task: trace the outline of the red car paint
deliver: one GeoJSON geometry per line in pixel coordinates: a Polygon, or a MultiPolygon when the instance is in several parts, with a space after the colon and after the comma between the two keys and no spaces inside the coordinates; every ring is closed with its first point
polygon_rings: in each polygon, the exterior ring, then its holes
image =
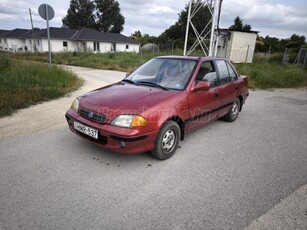
{"type": "MultiPolygon", "coordinates": [[[[66,112],[66,118],[68,122],[70,130],[82,137],[99,144],[105,148],[118,152],[128,154],[139,153],[149,151],[155,148],[155,141],[163,124],[169,120],[173,120],[179,124],[181,132],[181,140],[183,140],[185,134],[200,126],[224,116],[228,113],[236,99],[239,98],[241,106],[240,111],[248,95],[248,83],[247,78],[240,77],[234,68],[228,61],[219,58],[168,56],[155,58],[155,60],[172,61],[192,61],[188,63],[192,69],[185,83],[175,88],[171,87],[167,90],[151,85],[132,84],[126,81],[122,81],[90,92],[78,97],[79,107],[77,112],[71,108],[66,112]],[[119,127],[111,124],[114,119],[121,114],[130,114],[139,115],[147,120],[147,125],[135,128],[127,127],[129,128],[119,127]],[[203,66],[209,63],[211,65],[217,77],[211,79],[211,87],[207,80],[202,80],[198,79],[203,66]],[[73,125],[75,121],[88,127],[98,130],[99,136],[98,140],[91,137],[76,130],[73,125]],[[228,82],[222,82],[221,76],[226,69],[224,66],[227,66],[229,77],[228,82]],[[86,116],[94,114],[94,120],[86,116]],[[225,69],[220,70],[217,62],[225,69]],[[99,123],[96,119],[102,119],[99,123]]],[[[181,63],[181,74],[185,69],[181,63]]]]}

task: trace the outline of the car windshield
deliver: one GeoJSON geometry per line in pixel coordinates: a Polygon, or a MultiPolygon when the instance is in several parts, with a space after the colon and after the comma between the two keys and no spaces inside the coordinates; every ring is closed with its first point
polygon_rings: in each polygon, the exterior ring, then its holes
{"type": "Polygon", "coordinates": [[[165,89],[183,90],[187,84],[188,81],[193,71],[197,61],[191,60],[176,59],[164,58],[155,58],[147,62],[132,73],[126,78],[126,81],[132,81],[136,84],[143,85],[156,86],[165,89]]]}

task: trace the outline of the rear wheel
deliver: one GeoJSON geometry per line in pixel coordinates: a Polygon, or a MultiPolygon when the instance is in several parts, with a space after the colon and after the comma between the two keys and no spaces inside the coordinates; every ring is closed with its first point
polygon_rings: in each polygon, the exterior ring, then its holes
{"type": "Polygon", "coordinates": [[[152,155],[160,160],[164,160],[168,159],[173,156],[178,147],[179,142],[181,133],[180,128],[176,122],[172,121],[168,121],[163,125],[155,142],[155,147],[152,151],[152,155]]]}
{"type": "Polygon", "coordinates": [[[240,103],[241,105],[239,98],[237,98],[235,102],[232,105],[231,109],[229,111],[223,118],[225,121],[232,122],[236,120],[239,114],[240,108],[240,103]]]}

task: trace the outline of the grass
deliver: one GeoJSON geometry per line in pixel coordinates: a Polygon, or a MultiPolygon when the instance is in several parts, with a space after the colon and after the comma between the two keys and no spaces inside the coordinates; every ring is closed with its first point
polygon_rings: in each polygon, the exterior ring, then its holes
{"type": "MultiPolygon", "coordinates": [[[[153,57],[163,55],[171,55],[171,52],[163,52],[159,53],[155,52],[147,52],[142,54],[134,53],[119,52],[115,53],[102,53],[80,52],[63,52],[59,53],[52,53],[52,64],[71,65],[85,67],[100,69],[113,70],[121,71],[130,72],[138,67],[153,57]]],[[[48,62],[48,53],[9,53],[10,57],[16,59],[24,59],[28,60],[44,62],[48,62]]],[[[183,52],[180,50],[174,50],[174,54],[178,55],[182,55],[183,52]]]]}
{"type": "Polygon", "coordinates": [[[61,53],[54,55],[54,60],[52,61],[56,64],[62,64],[79,66],[86,67],[101,69],[112,70],[125,71],[129,72],[141,65],[143,61],[139,54],[133,53],[112,53],[102,54],[80,53],[69,53],[61,53]]]}
{"type": "Polygon", "coordinates": [[[235,64],[237,71],[242,75],[248,76],[249,80],[249,87],[253,89],[263,89],[286,88],[292,88],[307,87],[307,69],[300,68],[296,65],[292,64],[287,64],[282,67],[282,54],[278,54],[274,56],[270,59],[267,64],[266,59],[262,54],[255,54],[254,60],[252,64],[244,64],[246,63],[239,64],[235,64]]]}
{"type": "MultiPolygon", "coordinates": [[[[288,88],[307,87],[307,69],[303,69],[293,64],[288,64],[281,68],[281,62],[283,54],[271,54],[268,64],[266,57],[262,54],[255,54],[253,63],[249,64],[244,63],[235,65],[240,74],[248,76],[249,80],[250,88],[257,89],[288,88]]],[[[149,52],[141,54],[131,53],[111,53],[95,54],[88,52],[65,52],[52,54],[52,62],[55,64],[60,64],[80,66],[100,69],[124,71],[130,72],[154,56],[177,54],[175,55],[182,55],[183,51],[181,50],[174,50],[174,52],[149,52]]],[[[24,59],[36,61],[47,62],[47,53],[11,53],[10,56],[16,59],[24,59]]],[[[292,54],[290,57],[290,63],[293,63],[296,54],[292,54]]]]}
{"type": "Polygon", "coordinates": [[[46,64],[31,63],[19,60],[15,60],[9,59],[4,55],[0,53],[0,117],[12,114],[14,112],[19,109],[28,107],[30,105],[36,104],[40,102],[58,98],[66,94],[79,88],[84,83],[77,76],[70,72],[64,70],[58,67],[53,66],[50,71],[46,64]]]}

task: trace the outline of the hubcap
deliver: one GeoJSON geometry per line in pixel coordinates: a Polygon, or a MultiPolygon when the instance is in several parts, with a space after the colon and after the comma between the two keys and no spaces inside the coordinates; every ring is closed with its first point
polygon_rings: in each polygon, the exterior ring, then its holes
{"type": "Polygon", "coordinates": [[[232,117],[235,118],[238,114],[239,110],[238,105],[237,103],[234,103],[232,109],[232,117]]]}
{"type": "Polygon", "coordinates": [[[162,148],[165,153],[166,153],[170,152],[173,148],[175,144],[176,136],[175,132],[172,130],[167,130],[164,135],[162,141],[162,148]]]}

